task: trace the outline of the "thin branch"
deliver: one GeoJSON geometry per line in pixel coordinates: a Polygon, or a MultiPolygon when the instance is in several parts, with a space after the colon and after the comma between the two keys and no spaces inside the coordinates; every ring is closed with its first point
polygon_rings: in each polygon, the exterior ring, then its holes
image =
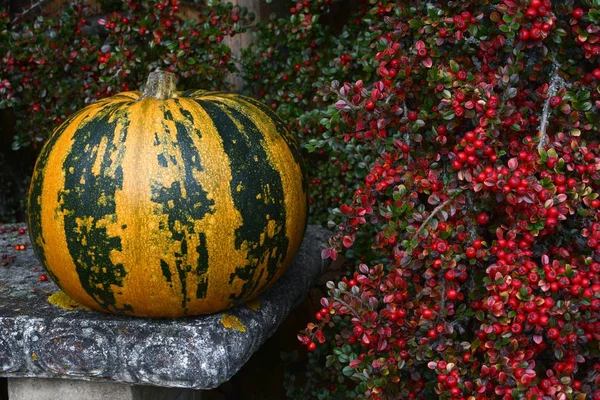
{"type": "Polygon", "coordinates": [[[454,199],[450,198],[445,201],[436,207],[432,212],[421,225],[415,234],[411,239],[411,241],[418,238],[419,235],[422,231],[428,224],[435,215],[439,212],[448,204],[454,199]]]}
{"type": "Polygon", "coordinates": [[[13,19],[12,24],[16,23],[19,20],[35,8],[40,7],[45,3],[49,2],[51,0],[39,0],[38,2],[34,4],[30,7],[19,14],[13,19]]]}
{"type": "MultiPolygon", "coordinates": [[[[446,281],[444,277],[442,275],[442,271],[440,271],[439,274],[438,281],[442,281],[442,289],[439,306],[440,306],[440,310],[436,319],[435,325],[438,325],[442,319],[442,314],[447,314],[445,309],[446,291],[446,281]]],[[[448,315],[444,315],[445,318],[448,315]]]]}
{"type": "Polygon", "coordinates": [[[544,104],[542,112],[542,117],[538,131],[539,142],[537,148],[539,149],[543,148],[546,143],[548,139],[546,133],[547,128],[549,123],[550,107],[550,102],[551,98],[555,95],[558,90],[564,86],[564,82],[559,74],[559,64],[554,61],[554,68],[550,80],[550,84],[548,90],[548,96],[544,104]]]}
{"type": "MultiPolygon", "coordinates": [[[[477,224],[473,220],[470,214],[467,214],[467,218],[470,220],[467,228],[469,232],[471,240],[473,241],[478,237],[478,233],[476,229],[477,224]]],[[[474,209],[473,201],[474,202],[473,196],[474,192],[470,191],[466,192],[467,205],[467,209],[474,209]]]]}
{"type": "Polygon", "coordinates": [[[360,316],[356,310],[351,306],[347,303],[341,299],[337,299],[336,301],[340,303],[350,311],[356,318],[360,320],[360,316]]]}

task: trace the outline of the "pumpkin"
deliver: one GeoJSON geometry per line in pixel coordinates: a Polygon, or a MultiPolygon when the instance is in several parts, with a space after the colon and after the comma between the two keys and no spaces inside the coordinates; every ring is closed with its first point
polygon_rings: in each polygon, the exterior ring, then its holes
{"type": "Polygon", "coordinates": [[[78,111],[56,129],[41,151],[35,166],[28,198],[28,220],[32,245],[37,256],[57,285],[77,302],[96,310],[125,315],[153,317],[174,317],[213,313],[253,299],[280,278],[296,254],[305,232],[307,213],[307,187],[298,146],[282,122],[270,109],[254,99],[239,95],[195,90],[175,92],[175,75],[158,71],[150,74],[144,92],[125,92],[97,102],[78,111]]]}

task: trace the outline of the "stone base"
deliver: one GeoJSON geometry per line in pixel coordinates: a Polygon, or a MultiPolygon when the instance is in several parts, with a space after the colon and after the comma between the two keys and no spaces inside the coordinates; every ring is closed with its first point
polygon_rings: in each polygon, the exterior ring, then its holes
{"type": "MultiPolygon", "coordinates": [[[[232,378],[276,329],[294,307],[302,301],[328,264],[321,257],[321,252],[331,233],[321,227],[309,226],[298,254],[286,273],[270,288],[255,300],[220,313],[196,317],[172,319],[133,318],[77,309],[69,312],[52,304],[47,299],[59,289],[50,281],[40,282],[42,267],[36,259],[25,236],[19,233],[25,225],[14,225],[4,234],[0,233],[0,255],[14,256],[14,261],[5,267],[0,267],[0,376],[11,378],[71,379],[132,385],[207,390],[215,388],[232,378]],[[14,247],[24,243],[25,251],[13,251],[14,247]]],[[[93,397],[75,396],[79,400],[87,400],[93,397]]],[[[64,396],[51,397],[60,400],[64,396]]],[[[34,397],[20,397],[29,400],[34,397]]]]}
{"type": "Polygon", "coordinates": [[[13,378],[9,378],[8,383],[8,390],[9,400],[137,400],[201,400],[202,391],[189,389],[154,387],[150,386],[139,386],[110,382],[96,382],[60,379],[13,378]]]}

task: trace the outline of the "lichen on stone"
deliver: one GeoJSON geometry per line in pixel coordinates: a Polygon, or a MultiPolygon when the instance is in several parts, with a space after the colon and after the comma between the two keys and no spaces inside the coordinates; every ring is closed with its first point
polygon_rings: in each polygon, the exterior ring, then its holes
{"type": "Polygon", "coordinates": [[[59,307],[70,311],[77,310],[91,311],[91,309],[78,303],[69,296],[69,295],[62,291],[59,291],[49,296],[48,301],[52,304],[59,307]]]}
{"type": "Polygon", "coordinates": [[[246,328],[238,318],[230,315],[228,314],[222,314],[220,322],[226,329],[230,329],[235,330],[242,332],[246,332],[246,328]]]}

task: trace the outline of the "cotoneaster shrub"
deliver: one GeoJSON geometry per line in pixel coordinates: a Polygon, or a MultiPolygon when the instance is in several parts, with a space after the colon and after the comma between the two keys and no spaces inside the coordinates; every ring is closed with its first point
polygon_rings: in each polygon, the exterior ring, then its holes
{"type": "MultiPolygon", "coordinates": [[[[310,155],[312,221],[326,223],[337,232],[323,256],[335,258],[343,253],[357,271],[329,286],[329,295],[322,300],[322,309],[299,337],[311,352],[306,375],[289,375],[288,394],[291,398],[343,399],[348,398],[516,398],[599,399],[599,247],[600,233],[598,183],[600,10],[599,0],[357,1],[289,1],[289,13],[257,27],[257,41],[243,54],[240,65],[248,93],[256,94],[286,120],[310,155]]],[[[89,20],[94,12],[85,7],[68,9],[59,18],[16,21],[3,15],[0,24],[0,55],[9,54],[0,81],[0,108],[9,107],[23,117],[15,139],[15,148],[43,142],[47,126],[90,101],[140,84],[147,71],[156,67],[174,69],[190,87],[225,88],[226,71],[235,69],[234,58],[220,39],[239,30],[241,9],[211,3],[191,23],[175,9],[179,4],[143,0],[102,6],[111,11],[102,21],[89,20]]]]}
{"type": "Polygon", "coordinates": [[[73,112],[99,99],[127,90],[138,90],[144,83],[148,72],[158,68],[178,74],[180,87],[196,87],[210,90],[227,88],[232,73],[236,67],[226,39],[245,30],[252,18],[246,10],[230,3],[215,1],[181,2],[177,0],[90,0],[67,3],[58,10],[33,8],[24,15],[0,9],[0,134],[0,198],[7,199],[0,207],[0,221],[22,219],[25,211],[23,203],[34,161],[42,145],[53,130],[73,112]],[[12,148],[18,155],[10,154],[12,148]]]}
{"type": "MultiPolygon", "coordinates": [[[[291,397],[328,399],[345,398],[401,399],[420,398],[463,399],[600,399],[600,148],[600,67],[599,62],[600,2],[594,1],[503,0],[499,1],[363,2],[355,18],[363,18],[361,32],[344,40],[356,44],[356,53],[376,63],[376,75],[356,73],[344,83],[333,82],[325,92],[332,100],[320,123],[325,132],[306,145],[325,152],[334,165],[335,149],[344,149],[346,158],[359,155],[368,171],[350,200],[332,211],[336,232],[323,254],[324,258],[349,257],[357,268],[352,275],[327,285],[329,292],[315,318],[298,337],[310,352],[310,372],[288,391],[291,397]],[[366,42],[364,31],[379,32],[366,42]]],[[[329,180],[327,189],[341,194],[343,177],[329,180]]]]}
{"type": "Polygon", "coordinates": [[[227,88],[229,73],[236,69],[229,46],[224,43],[224,39],[242,31],[249,22],[246,10],[232,4],[215,1],[182,4],[177,0],[124,0],[90,4],[85,2],[71,3],[55,17],[41,15],[30,17],[33,12],[22,17],[0,10],[0,109],[10,108],[15,115],[17,122],[13,146],[15,150],[30,146],[37,148],[45,141],[55,126],[76,110],[99,99],[122,91],[137,90],[144,84],[148,73],[158,68],[177,73],[181,87],[201,87],[208,90],[227,88]]]}
{"type": "Polygon", "coordinates": [[[367,48],[381,33],[379,28],[374,28],[369,17],[356,17],[346,9],[362,14],[363,8],[356,1],[306,0],[289,2],[288,15],[279,18],[274,16],[268,21],[257,25],[255,32],[256,39],[242,54],[241,64],[246,93],[256,96],[275,110],[289,125],[309,154],[308,172],[310,180],[310,219],[316,223],[325,223],[330,219],[331,211],[346,199],[350,199],[358,181],[363,180],[367,173],[370,155],[365,159],[359,148],[354,148],[354,144],[337,140],[333,137],[339,134],[337,124],[341,115],[334,109],[328,108],[336,96],[329,87],[333,80],[345,80],[360,76],[367,80],[375,76],[376,63],[367,48]]]}

